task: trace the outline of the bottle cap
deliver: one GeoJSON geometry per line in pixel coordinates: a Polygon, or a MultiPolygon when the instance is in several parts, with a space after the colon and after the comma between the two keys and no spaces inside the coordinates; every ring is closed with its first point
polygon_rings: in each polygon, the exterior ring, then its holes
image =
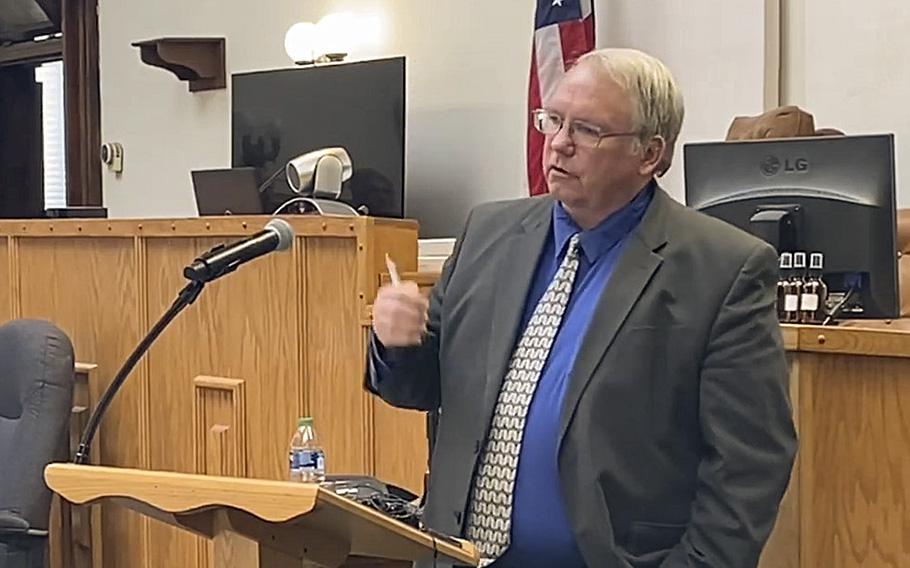
{"type": "Polygon", "coordinates": [[[298,429],[299,427],[308,426],[312,426],[313,424],[313,418],[311,417],[300,417],[298,420],[298,429]]]}

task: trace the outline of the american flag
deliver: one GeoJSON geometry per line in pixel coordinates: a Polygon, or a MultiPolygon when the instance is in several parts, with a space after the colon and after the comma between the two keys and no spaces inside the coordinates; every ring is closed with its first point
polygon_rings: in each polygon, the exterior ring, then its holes
{"type": "Polygon", "coordinates": [[[533,47],[529,82],[527,160],[529,191],[532,196],[548,192],[542,163],[544,137],[534,129],[529,112],[544,106],[567,68],[579,57],[594,48],[594,20],[592,0],[537,0],[533,47]]]}

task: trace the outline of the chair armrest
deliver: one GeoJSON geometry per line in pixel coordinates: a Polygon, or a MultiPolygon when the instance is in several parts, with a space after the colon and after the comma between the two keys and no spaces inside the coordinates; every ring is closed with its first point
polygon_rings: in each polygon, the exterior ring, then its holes
{"type": "Polygon", "coordinates": [[[29,533],[29,523],[19,515],[11,511],[5,510],[0,511],[0,535],[25,535],[29,533]]]}

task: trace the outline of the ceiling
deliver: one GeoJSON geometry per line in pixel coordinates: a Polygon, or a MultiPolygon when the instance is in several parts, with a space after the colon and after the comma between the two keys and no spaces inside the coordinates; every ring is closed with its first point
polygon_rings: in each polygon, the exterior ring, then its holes
{"type": "Polygon", "coordinates": [[[61,0],[0,0],[0,44],[29,40],[38,35],[58,32],[61,28],[60,4],[61,0]]]}

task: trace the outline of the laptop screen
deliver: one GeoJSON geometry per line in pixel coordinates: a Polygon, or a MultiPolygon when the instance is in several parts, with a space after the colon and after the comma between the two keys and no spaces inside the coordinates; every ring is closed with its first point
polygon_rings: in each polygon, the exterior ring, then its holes
{"type": "Polygon", "coordinates": [[[264,213],[262,203],[256,182],[255,168],[232,168],[226,169],[195,170],[191,173],[199,216],[242,215],[258,215],[264,213]]]}

